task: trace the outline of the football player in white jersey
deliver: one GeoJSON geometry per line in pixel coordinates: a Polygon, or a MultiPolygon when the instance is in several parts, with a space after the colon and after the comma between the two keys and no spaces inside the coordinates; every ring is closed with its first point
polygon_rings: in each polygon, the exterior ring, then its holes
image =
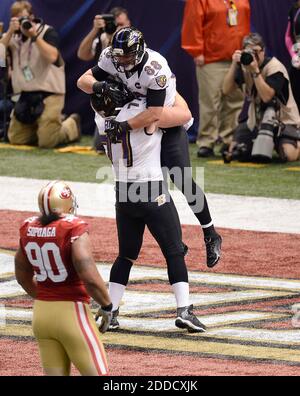
{"type": "MultiPolygon", "coordinates": [[[[176,80],[174,75],[171,71],[165,58],[158,53],[146,47],[142,33],[133,28],[122,28],[114,35],[111,46],[104,50],[100,57],[98,65],[87,71],[78,81],[78,87],[88,94],[95,93],[102,95],[106,90],[105,80],[110,76],[120,81],[137,97],[146,98],[146,107],[141,113],[122,121],[112,120],[111,125],[111,132],[114,128],[116,134],[124,135],[128,131],[147,127],[160,120],[164,106],[172,106],[175,100],[176,90],[176,80]]],[[[170,172],[171,179],[184,194],[192,210],[199,221],[203,231],[207,255],[207,265],[211,268],[217,264],[220,258],[222,237],[215,231],[205,195],[199,186],[194,182],[191,172],[187,171],[190,167],[188,144],[188,138],[185,130],[181,126],[171,128],[163,135],[161,155],[162,166],[171,170],[177,167],[181,169],[181,178],[176,180],[170,172]],[[184,186],[191,186],[189,189],[184,186]],[[199,201],[201,204],[199,210],[199,201]]]]}
{"type": "MultiPolygon", "coordinates": [[[[110,275],[109,292],[113,307],[113,316],[110,329],[115,329],[119,327],[117,318],[119,311],[119,305],[128,282],[131,268],[134,262],[138,257],[142,244],[144,231],[147,226],[159,245],[167,263],[169,281],[174,292],[177,305],[177,316],[174,324],[180,328],[193,332],[205,332],[205,327],[193,313],[193,307],[189,302],[189,290],[188,275],[184,257],[184,248],[181,237],[181,228],[177,212],[163,179],[163,175],[160,163],[160,156],[162,131],[156,127],[151,134],[143,128],[116,135],[104,132],[110,130],[110,124],[114,119],[120,122],[143,111],[146,107],[146,98],[138,98],[128,103],[120,110],[116,110],[112,101],[103,96],[99,96],[92,104],[96,114],[95,120],[100,134],[106,137],[107,154],[112,163],[115,175],[116,187],[116,217],[119,245],[119,254],[112,267],[110,275]]],[[[164,109],[160,122],[162,126],[167,127],[176,122],[186,122],[190,116],[189,110],[184,100],[178,95],[175,107],[164,109]]],[[[117,84],[110,82],[110,88],[115,84],[115,91],[119,91],[117,84]]]]}

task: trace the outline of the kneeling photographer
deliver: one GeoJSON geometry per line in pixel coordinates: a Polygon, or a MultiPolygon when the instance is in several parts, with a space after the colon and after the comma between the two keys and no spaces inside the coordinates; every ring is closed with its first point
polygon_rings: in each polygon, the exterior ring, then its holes
{"type": "Polygon", "coordinates": [[[272,160],[274,147],[282,161],[297,161],[300,157],[300,116],[292,91],[287,70],[283,64],[275,57],[269,58],[265,56],[265,45],[261,36],[256,33],[252,33],[243,39],[243,49],[234,52],[230,69],[224,80],[223,91],[225,95],[230,93],[238,86],[243,90],[245,97],[249,100],[248,120],[238,126],[234,133],[233,141],[228,150],[223,155],[225,164],[232,160],[261,162],[268,162],[272,160]]]}
{"type": "Polygon", "coordinates": [[[65,73],[64,62],[60,54],[58,47],[59,38],[55,30],[40,20],[34,18],[31,4],[27,1],[17,1],[11,5],[11,19],[8,31],[3,36],[0,41],[4,46],[10,50],[12,61],[12,69],[11,76],[13,93],[20,95],[13,112],[8,131],[8,139],[11,144],[36,144],[42,148],[52,148],[58,145],[75,141],[80,137],[79,115],[73,114],[62,122],[62,113],[65,97],[65,73]]]}

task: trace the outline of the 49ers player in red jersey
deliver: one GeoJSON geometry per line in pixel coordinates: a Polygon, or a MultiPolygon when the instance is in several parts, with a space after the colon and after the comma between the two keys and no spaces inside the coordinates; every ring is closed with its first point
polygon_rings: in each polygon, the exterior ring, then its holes
{"type": "Polygon", "coordinates": [[[64,181],[53,181],[46,185],[39,193],[38,201],[41,215],[27,219],[20,228],[20,245],[15,257],[15,272],[17,281],[31,297],[35,299],[33,311],[33,332],[38,342],[43,367],[46,375],[69,375],[71,362],[75,365],[82,375],[108,375],[107,362],[99,331],[105,332],[110,324],[112,305],[105,284],[96,267],[92,255],[87,223],[75,216],[77,206],[75,197],[70,188],[64,181]],[[89,307],[90,295],[101,307],[96,316],[103,316],[99,329],[98,328],[89,307]]]}

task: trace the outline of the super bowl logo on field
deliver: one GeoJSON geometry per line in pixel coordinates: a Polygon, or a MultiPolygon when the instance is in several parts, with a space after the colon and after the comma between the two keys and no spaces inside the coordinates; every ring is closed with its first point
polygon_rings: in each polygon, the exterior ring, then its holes
{"type": "Polygon", "coordinates": [[[60,195],[60,198],[65,199],[69,199],[71,196],[71,191],[69,187],[65,187],[62,191],[60,195]]]}

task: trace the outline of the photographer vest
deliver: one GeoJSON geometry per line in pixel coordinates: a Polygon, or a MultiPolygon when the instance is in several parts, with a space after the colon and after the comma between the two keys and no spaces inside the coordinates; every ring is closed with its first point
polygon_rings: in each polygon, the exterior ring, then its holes
{"type": "MultiPolygon", "coordinates": [[[[299,113],[298,108],[293,95],[288,73],[285,67],[277,58],[273,57],[266,64],[263,68],[261,72],[264,80],[268,77],[280,71],[289,82],[288,86],[289,92],[289,96],[288,100],[286,104],[279,100],[280,107],[279,114],[279,118],[282,123],[289,125],[300,125],[300,117],[299,113]]],[[[257,127],[261,119],[263,114],[260,114],[261,117],[256,116],[258,115],[257,109],[259,109],[262,102],[258,95],[254,96],[253,92],[254,84],[253,79],[249,72],[244,71],[245,85],[245,90],[246,94],[250,100],[250,104],[248,112],[248,119],[247,124],[249,129],[252,130],[257,127]]]]}
{"type": "MultiPolygon", "coordinates": [[[[42,56],[36,43],[28,39],[24,43],[19,35],[14,35],[9,42],[9,47],[12,53],[13,66],[12,75],[12,83],[14,93],[38,91],[42,91],[57,94],[65,94],[65,73],[64,62],[60,54],[59,55],[58,62],[59,66],[50,63],[42,56]],[[28,73],[29,72],[30,76],[28,79],[28,73]],[[25,76],[27,73],[27,80],[25,76]]],[[[39,37],[42,38],[49,27],[49,25],[44,25],[39,37]]],[[[39,23],[36,28],[39,28],[39,23]]]]}

